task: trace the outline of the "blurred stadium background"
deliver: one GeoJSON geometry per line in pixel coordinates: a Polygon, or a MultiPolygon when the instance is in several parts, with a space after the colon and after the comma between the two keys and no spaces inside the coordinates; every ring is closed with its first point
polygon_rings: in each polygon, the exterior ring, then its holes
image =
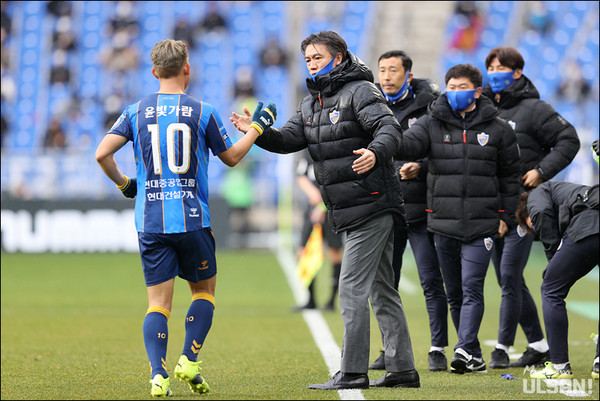
{"type": "MultiPolygon", "coordinates": [[[[582,147],[574,162],[554,179],[586,184],[598,183],[598,170],[589,150],[599,131],[599,26],[597,1],[395,1],[278,2],[270,1],[26,1],[2,1],[2,115],[1,158],[2,247],[5,251],[42,252],[137,251],[137,245],[132,214],[133,203],[123,198],[101,171],[94,159],[95,147],[125,107],[159,87],[151,72],[149,53],[155,43],[168,37],[188,41],[193,75],[188,93],[216,106],[230,133],[237,135],[228,117],[246,105],[252,110],[257,100],[277,102],[279,126],[291,116],[305,92],[306,69],[299,49],[301,40],[314,31],[335,30],[345,38],[351,51],[360,57],[376,74],[378,55],[389,49],[404,49],[413,59],[415,77],[431,77],[443,88],[443,73],[454,64],[469,62],[485,72],[484,60],[490,49],[499,45],[515,46],[525,57],[524,73],[534,82],[543,98],[577,128],[582,147]]],[[[255,147],[242,165],[230,170],[216,159],[211,162],[209,172],[213,226],[219,247],[269,247],[277,242],[277,229],[299,227],[303,197],[294,185],[294,155],[274,155],[255,147]]],[[[133,176],[135,169],[130,145],[116,155],[126,174],[133,176]]]]}

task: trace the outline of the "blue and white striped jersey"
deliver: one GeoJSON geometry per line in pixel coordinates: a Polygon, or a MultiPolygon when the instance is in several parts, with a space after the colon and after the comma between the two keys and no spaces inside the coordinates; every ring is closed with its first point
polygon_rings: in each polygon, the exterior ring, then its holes
{"type": "Polygon", "coordinates": [[[135,207],[135,221],[138,232],[155,233],[178,233],[194,231],[210,226],[210,215],[208,203],[208,183],[207,174],[209,158],[209,147],[215,156],[231,147],[232,143],[215,108],[188,95],[155,93],[127,107],[107,134],[121,135],[132,141],[136,161],[137,193],[135,207]]]}

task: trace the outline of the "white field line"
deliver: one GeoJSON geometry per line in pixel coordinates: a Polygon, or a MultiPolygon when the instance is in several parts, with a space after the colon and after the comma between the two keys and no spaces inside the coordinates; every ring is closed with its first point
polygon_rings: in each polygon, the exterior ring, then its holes
{"type": "MultiPolygon", "coordinates": [[[[302,314],[305,321],[310,330],[314,340],[322,355],[329,370],[330,377],[339,371],[340,365],[341,351],[320,311],[316,309],[314,310],[304,310],[302,314]]],[[[297,304],[301,304],[306,301],[306,290],[302,285],[296,274],[296,260],[291,252],[278,249],[276,255],[280,265],[287,279],[297,304]]],[[[337,390],[341,400],[365,400],[364,396],[361,390],[351,389],[353,390],[337,390]]]]}

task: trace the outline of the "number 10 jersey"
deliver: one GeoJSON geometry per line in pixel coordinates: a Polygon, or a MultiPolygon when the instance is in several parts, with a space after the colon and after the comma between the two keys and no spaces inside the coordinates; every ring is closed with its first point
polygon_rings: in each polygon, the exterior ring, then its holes
{"type": "Polygon", "coordinates": [[[177,233],[188,232],[210,227],[210,215],[208,203],[208,176],[209,148],[215,156],[231,147],[232,143],[215,108],[211,105],[184,94],[155,93],[127,107],[107,134],[121,135],[132,141],[136,163],[137,193],[135,208],[135,224],[138,232],[155,233],[177,233]]]}

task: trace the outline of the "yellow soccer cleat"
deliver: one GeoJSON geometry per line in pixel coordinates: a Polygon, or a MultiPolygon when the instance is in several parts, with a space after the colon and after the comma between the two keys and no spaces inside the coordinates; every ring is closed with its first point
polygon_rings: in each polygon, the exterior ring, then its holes
{"type": "Polygon", "coordinates": [[[196,362],[192,362],[188,360],[187,356],[181,355],[174,371],[174,375],[182,381],[187,382],[192,392],[200,393],[201,394],[210,392],[210,387],[200,374],[201,369],[200,365],[201,361],[196,362]]]}
{"type": "Polygon", "coordinates": [[[174,396],[170,388],[170,377],[165,378],[164,379],[162,375],[158,374],[150,381],[151,385],[152,383],[151,394],[153,397],[174,396]]]}
{"type": "Polygon", "coordinates": [[[543,370],[535,371],[530,374],[530,377],[534,379],[573,379],[573,374],[569,363],[565,368],[557,370],[554,367],[552,362],[547,361],[543,370]]]}

